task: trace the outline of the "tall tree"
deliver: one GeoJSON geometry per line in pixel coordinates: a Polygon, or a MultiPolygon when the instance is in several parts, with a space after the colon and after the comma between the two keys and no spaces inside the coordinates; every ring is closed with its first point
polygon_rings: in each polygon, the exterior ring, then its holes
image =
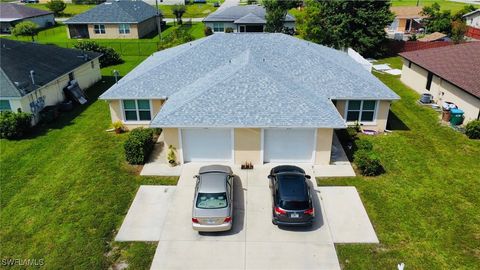
{"type": "Polygon", "coordinates": [[[284,32],[284,20],[287,13],[289,9],[294,8],[299,6],[303,2],[296,0],[263,0],[262,3],[266,10],[266,21],[265,32],[284,32]]]}
{"type": "Polygon", "coordinates": [[[65,2],[61,0],[52,0],[48,2],[47,1],[46,7],[52,11],[53,13],[54,11],[55,16],[57,16],[59,15],[65,10],[66,6],[65,2]]]}
{"type": "Polygon", "coordinates": [[[32,40],[33,43],[35,41],[33,36],[37,35],[38,31],[38,25],[30,21],[24,21],[22,22],[21,22],[16,25],[11,29],[11,33],[15,36],[30,36],[32,40]]]}
{"type": "Polygon", "coordinates": [[[386,36],[385,27],[393,21],[394,16],[390,11],[390,1],[384,1],[369,0],[359,1],[340,0],[336,1],[327,1],[309,0],[306,4],[304,17],[303,17],[299,26],[299,30],[301,34],[305,39],[321,44],[339,49],[350,47],[363,55],[370,56],[377,56],[380,52],[381,44],[386,41],[386,36]]]}
{"type": "Polygon", "coordinates": [[[425,29],[427,33],[440,32],[447,34],[451,34],[451,30],[452,16],[450,10],[446,10],[442,11],[440,9],[440,5],[436,2],[430,6],[425,6],[422,11],[422,15],[427,17],[423,19],[426,29],[425,29]]]}

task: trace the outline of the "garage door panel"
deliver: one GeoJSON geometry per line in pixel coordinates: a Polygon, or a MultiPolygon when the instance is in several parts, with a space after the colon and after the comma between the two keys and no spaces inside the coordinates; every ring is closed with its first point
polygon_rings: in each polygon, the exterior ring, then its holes
{"type": "Polygon", "coordinates": [[[313,156],[315,145],[315,129],[264,129],[264,162],[302,162],[308,163],[313,161],[313,156]]]}
{"type": "Polygon", "coordinates": [[[185,162],[217,161],[228,162],[232,160],[232,134],[231,129],[200,129],[182,129],[182,145],[184,161],[185,162]]]}

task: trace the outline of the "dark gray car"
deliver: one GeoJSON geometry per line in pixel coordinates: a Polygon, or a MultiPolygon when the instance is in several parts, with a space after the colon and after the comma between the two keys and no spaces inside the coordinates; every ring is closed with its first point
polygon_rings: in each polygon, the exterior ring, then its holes
{"type": "Polygon", "coordinates": [[[195,176],[196,180],[195,192],[193,201],[192,214],[192,226],[194,230],[205,232],[227,231],[232,228],[233,206],[233,173],[230,167],[221,165],[211,165],[201,167],[198,175],[195,176]]]}

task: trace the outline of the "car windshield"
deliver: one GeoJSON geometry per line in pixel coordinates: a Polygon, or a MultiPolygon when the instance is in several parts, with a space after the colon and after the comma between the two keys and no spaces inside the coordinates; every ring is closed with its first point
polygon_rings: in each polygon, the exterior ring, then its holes
{"type": "Polygon", "coordinates": [[[225,192],[221,193],[199,193],[197,197],[196,206],[197,208],[204,209],[215,209],[224,208],[228,206],[226,194],[225,192]]]}

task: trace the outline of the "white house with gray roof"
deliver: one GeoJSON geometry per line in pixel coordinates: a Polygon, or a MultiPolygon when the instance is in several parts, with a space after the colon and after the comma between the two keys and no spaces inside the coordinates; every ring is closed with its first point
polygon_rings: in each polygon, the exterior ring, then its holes
{"type": "Polygon", "coordinates": [[[68,19],[65,23],[68,27],[67,31],[69,38],[111,39],[117,39],[121,38],[132,39],[136,39],[141,38],[151,33],[157,29],[157,12],[154,7],[142,1],[110,1],[101,4],[85,12],[68,19]]]}
{"type": "MultiPolygon", "coordinates": [[[[264,7],[257,5],[248,5],[246,6],[235,6],[219,9],[206,17],[203,21],[207,27],[210,27],[214,33],[225,32],[229,27],[235,32],[264,32],[266,21],[266,11],[264,7]]],[[[295,29],[295,19],[291,14],[286,14],[284,21],[284,27],[293,30],[295,29]]]]}
{"type": "Polygon", "coordinates": [[[129,128],[146,126],[162,128],[166,147],[172,145],[177,149],[179,162],[206,161],[240,164],[248,161],[258,165],[267,162],[290,162],[318,164],[329,164],[333,130],[344,128],[358,120],[365,128],[384,131],[391,101],[400,98],[396,94],[345,53],[284,34],[247,33],[214,35],[156,53],[147,59],[99,97],[109,102],[112,121],[121,121],[129,128]]]}

